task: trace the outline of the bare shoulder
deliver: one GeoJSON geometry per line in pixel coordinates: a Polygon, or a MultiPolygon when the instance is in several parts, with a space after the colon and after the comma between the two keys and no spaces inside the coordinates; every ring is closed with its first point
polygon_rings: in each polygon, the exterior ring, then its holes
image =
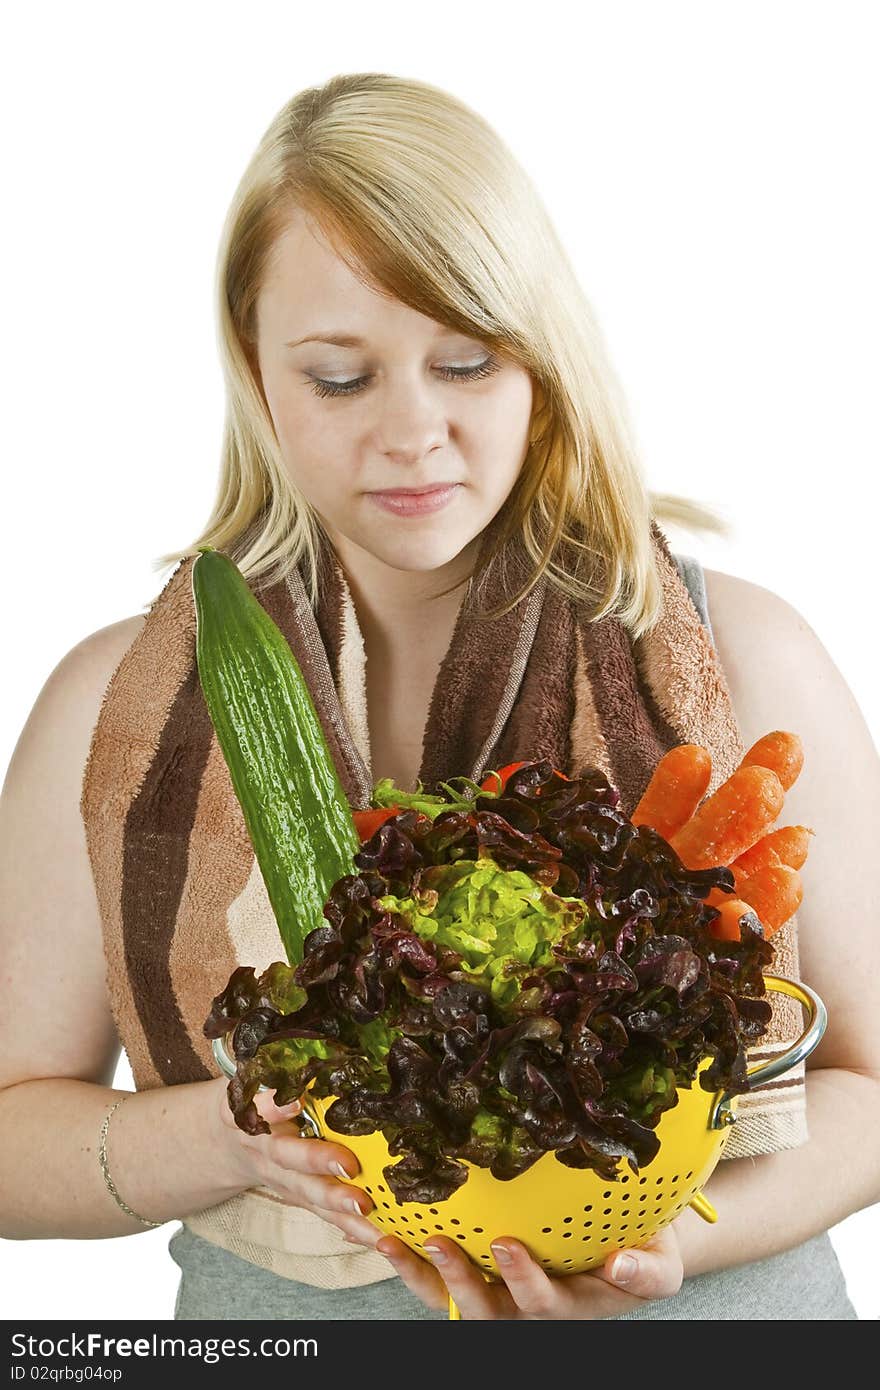
{"type": "Polygon", "coordinates": [[[758,610],[776,610],[781,613],[786,608],[791,614],[797,611],[784,597],[765,587],[736,575],[703,567],[703,573],[712,624],[714,630],[716,613],[723,622],[729,614],[735,615],[746,604],[751,617],[758,610]]]}
{"type": "Polygon", "coordinates": [[[119,664],[142,630],[146,620],[145,615],[136,615],[110,624],[87,635],[65,653],[50,672],[38,694],[14,751],[7,776],[8,783],[21,762],[41,753],[44,757],[55,743],[66,748],[65,762],[85,758],[104,695],[119,664]]]}
{"type": "Polygon", "coordinates": [[[841,728],[850,730],[855,742],[873,747],[864,718],[844,678],[821,639],[798,608],[786,598],[762,586],[722,571],[704,570],[708,608],[717,653],[731,693],[746,746],[772,728],[789,728],[801,732],[791,721],[798,718],[808,732],[813,730],[828,745],[836,744],[841,728]]]}
{"type": "Polygon", "coordinates": [[[802,661],[820,664],[831,659],[817,635],[797,608],[784,597],[765,587],[734,575],[706,568],[704,574],[708,610],[717,652],[733,695],[746,705],[753,691],[761,698],[767,694],[771,671],[766,670],[764,683],[754,680],[762,657],[769,660],[770,667],[781,665],[780,675],[787,675],[785,662],[776,660],[796,650],[802,661]]]}
{"type": "Polygon", "coordinates": [[[5,967],[15,985],[0,1024],[0,1088],[37,1077],[68,1076],[109,1084],[120,1049],[106,988],[101,919],[80,809],[84,771],[103,699],[114,673],[147,620],[141,615],[115,622],[88,635],[67,652],[48,675],[19,734],[0,795],[0,941],[5,967]]]}
{"type": "Polygon", "coordinates": [[[84,638],[69,651],[56,668],[79,668],[99,676],[106,672],[108,681],[123,657],[143,629],[147,615],[139,614],[118,621],[96,630],[84,638]]]}

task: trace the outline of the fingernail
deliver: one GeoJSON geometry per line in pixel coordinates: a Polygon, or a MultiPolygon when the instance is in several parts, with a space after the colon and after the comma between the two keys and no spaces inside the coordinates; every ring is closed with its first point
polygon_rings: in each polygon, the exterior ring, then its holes
{"type": "Polygon", "coordinates": [[[350,1209],[357,1215],[363,1215],[365,1214],[358,1200],[354,1198],[350,1198],[348,1204],[350,1209]]]}
{"type": "Polygon", "coordinates": [[[611,1276],[614,1281],[620,1283],[629,1283],[638,1271],[638,1262],[634,1257],[625,1253],[618,1255],[612,1264],[610,1271],[611,1276]]]}
{"type": "Polygon", "coordinates": [[[340,1178],[349,1179],[352,1175],[349,1174],[343,1166],[340,1161],[333,1159],[329,1165],[330,1171],[336,1173],[340,1178]]]}
{"type": "Polygon", "coordinates": [[[443,1263],[447,1260],[447,1256],[446,1252],[438,1247],[429,1245],[422,1247],[434,1263],[443,1263]]]}
{"type": "Polygon", "coordinates": [[[502,1245],[492,1243],[490,1247],[495,1255],[498,1263],[503,1264],[511,1263],[513,1258],[511,1251],[506,1247],[502,1245]]]}

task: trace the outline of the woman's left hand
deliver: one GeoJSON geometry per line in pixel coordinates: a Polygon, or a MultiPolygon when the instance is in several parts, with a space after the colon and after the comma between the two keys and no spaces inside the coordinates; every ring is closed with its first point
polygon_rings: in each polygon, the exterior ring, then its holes
{"type": "Polygon", "coordinates": [[[383,1235],[373,1247],[388,1258],[407,1286],[430,1308],[445,1307],[451,1293],[463,1320],[516,1319],[588,1320],[615,1316],[629,1311],[647,1301],[669,1297],[677,1293],[683,1280],[683,1264],[677,1236],[670,1224],[638,1248],[612,1253],[602,1266],[586,1273],[558,1277],[550,1275],[530,1257],[524,1245],[512,1237],[499,1237],[490,1244],[504,1282],[487,1282],[480,1270],[452,1240],[433,1235],[425,1248],[434,1247],[433,1266],[395,1237],[383,1235]],[[505,1262],[501,1246],[510,1253],[505,1262]]]}

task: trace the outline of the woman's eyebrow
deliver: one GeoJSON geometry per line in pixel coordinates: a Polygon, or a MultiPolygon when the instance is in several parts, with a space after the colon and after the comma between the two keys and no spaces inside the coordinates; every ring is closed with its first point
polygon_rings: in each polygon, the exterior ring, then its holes
{"type": "MultiPolygon", "coordinates": [[[[311,333],[297,340],[286,341],[284,345],[292,348],[307,342],[321,342],[344,347],[360,347],[367,346],[367,340],[357,336],[331,330],[325,333],[311,333]]],[[[452,334],[458,331],[439,324],[435,332],[435,337],[447,333],[452,334]]]]}
{"type": "Polygon", "coordinates": [[[286,342],[285,346],[294,347],[306,342],[322,342],[340,346],[348,346],[359,347],[365,345],[365,340],[359,337],[335,332],[325,334],[310,334],[300,339],[286,342]]]}

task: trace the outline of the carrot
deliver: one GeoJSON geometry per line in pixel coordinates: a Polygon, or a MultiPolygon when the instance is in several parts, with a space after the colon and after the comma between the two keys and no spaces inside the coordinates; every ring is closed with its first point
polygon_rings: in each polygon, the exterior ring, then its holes
{"type": "Polygon", "coordinates": [[[719,916],[710,923],[707,929],[710,935],[720,940],[741,941],[741,929],[740,924],[743,918],[747,917],[753,926],[761,925],[756,913],[749,903],[738,898],[728,896],[727,900],[718,906],[719,916]]]}
{"type": "Polygon", "coordinates": [[[740,766],[758,766],[770,769],[776,773],[785,791],[789,789],[801,772],[804,758],[802,742],[796,734],[778,730],[767,734],[758,740],[748,751],[742,759],[740,766]]]}
{"type": "Polygon", "coordinates": [[[742,890],[747,880],[747,876],[738,874],[731,868],[734,878],[734,887],[732,893],[716,887],[711,889],[705,899],[706,903],[711,906],[719,907],[735,898],[739,898],[743,896],[742,890]]]}
{"type": "Polygon", "coordinates": [[[759,870],[769,865],[777,865],[783,862],[779,854],[770,843],[769,833],[757,841],[755,845],[736,858],[730,866],[731,870],[741,876],[743,880],[759,870]]]}
{"type": "Polygon", "coordinates": [[[691,818],[705,795],[711,776],[711,756],[707,749],[696,744],[680,744],[669,750],[658,762],[644,792],[631,817],[632,823],[637,826],[649,826],[668,841],[691,818]]]}
{"type": "Polygon", "coordinates": [[[809,847],[809,836],[815,833],[811,828],[798,825],[783,827],[766,835],[730,865],[733,871],[740,871],[747,877],[769,864],[786,864],[795,869],[800,869],[806,860],[809,847]]]}
{"type": "Polygon", "coordinates": [[[777,774],[772,770],[756,765],[738,768],[698,809],[690,820],[669,841],[686,868],[699,869],[721,864],[728,865],[736,858],[754,845],[778,817],[784,801],[784,791],[777,774]]]}
{"type": "Polygon", "coordinates": [[[789,920],[799,907],[803,897],[802,879],[797,870],[785,864],[767,866],[746,880],[743,890],[743,898],[754,908],[764,927],[764,935],[768,938],[789,920]]]}

